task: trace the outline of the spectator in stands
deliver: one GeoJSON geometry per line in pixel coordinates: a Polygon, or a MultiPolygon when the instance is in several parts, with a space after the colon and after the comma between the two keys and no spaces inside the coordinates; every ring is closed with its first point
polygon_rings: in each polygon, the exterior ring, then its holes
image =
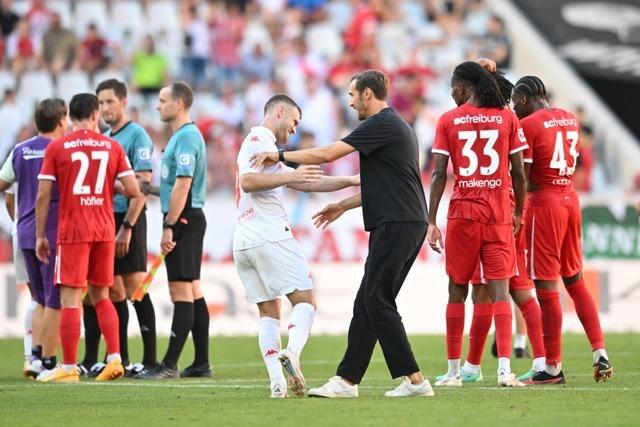
{"type": "Polygon", "coordinates": [[[243,72],[247,75],[254,76],[263,81],[272,80],[274,64],[274,58],[270,55],[265,54],[261,44],[255,44],[252,51],[243,56],[242,67],[243,72]]]}
{"type": "Polygon", "coordinates": [[[506,32],[504,21],[499,17],[494,15],[490,18],[486,36],[483,39],[485,45],[481,56],[487,57],[495,61],[498,68],[503,69],[509,68],[511,64],[511,44],[506,32]]]}
{"type": "Polygon", "coordinates": [[[238,69],[240,66],[240,54],[239,47],[243,40],[245,28],[245,19],[239,6],[230,2],[224,10],[216,9],[212,15],[209,24],[212,36],[212,58],[215,64],[217,77],[224,81],[227,80],[235,81],[238,69]]]}
{"type": "Polygon", "coordinates": [[[49,28],[53,23],[55,14],[47,7],[46,0],[33,0],[31,6],[27,12],[26,17],[29,22],[30,27],[35,37],[40,38],[49,28]]]}
{"type": "Polygon", "coordinates": [[[12,0],[0,0],[0,27],[1,35],[6,39],[13,31],[20,18],[12,9],[12,0]]]}
{"type": "Polygon", "coordinates": [[[18,140],[17,137],[25,121],[22,113],[16,104],[16,95],[14,89],[7,89],[4,91],[4,95],[0,109],[0,129],[2,130],[0,133],[0,161],[3,163],[10,151],[18,140]]]}
{"type": "Polygon", "coordinates": [[[20,76],[25,70],[35,68],[37,64],[37,58],[39,54],[39,42],[31,34],[28,21],[24,20],[18,21],[15,32],[11,34],[7,40],[7,56],[10,62],[11,70],[16,76],[20,76]]]}
{"type": "MultiPolygon", "coordinates": [[[[73,67],[77,58],[79,46],[78,40],[74,32],[62,26],[59,14],[53,14],[50,27],[44,34],[42,38],[42,49],[44,62],[52,74],[57,75],[60,71],[67,70],[73,67]]],[[[34,21],[30,21],[32,26],[34,21]]]]}
{"type": "Polygon", "coordinates": [[[183,25],[183,44],[184,54],[182,58],[182,71],[183,79],[189,82],[196,90],[204,87],[206,80],[206,71],[210,40],[209,28],[205,20],[199,16],[197,7],[194,5],[190,5],[187,10],[183,25]]]}
{"type": "Polygon", "coordinates": [[[104,69],[110,61],[107,52],[107,42],[100,34],[95,23],[90,23],[87,28],[87,33],[81,45],[80,63],[82,69],[86,71],[91,77],[97,71],[104,69]]]}
{"type": "Polygon", "coordinates": [[[163,86],[167,78],[168,66],[166,58],[156,51],[154,39],[150,34],[144,37],[142,48],[138,52],[134,54],[132,65],[132,80],[134,85],[148,101],[155,96],[163,86]]]}

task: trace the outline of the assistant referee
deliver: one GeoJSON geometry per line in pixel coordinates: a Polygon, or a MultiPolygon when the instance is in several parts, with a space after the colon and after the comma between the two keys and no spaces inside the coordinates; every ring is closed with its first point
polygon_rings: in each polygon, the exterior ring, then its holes
{"type": "Polygon", "coordinates": [[[254,164],[273,164],[278,161],[288,161],[301,164],[319,164],[331,162],[358,150],[360,159],[361,193],[325,208],[314,216],[317,226],[324,228],[347,210],[362,206],[365,229],[370,232],[369,251],[365,266],[365,272],[354,302],[353,316],[348,333],[348,345],[335,377],[323,386],[309,391],[309,395],[328,397],[354,397],[358,395],[357,385],[362,379],[369,364],[376,341],[380,342],[388,368],[393,378],[404,376],[408,378],[394,390],[386,393],[389,397],[433,395],[433,390],[420,371],[411,349],[395,300],[406,277],[422,246],[427,231],[427,208],[418,165],[418,144],[413,129],[387,103],[389,79],[382,71],[368,70],[353,76],[349,90],[350,106],[356,110],[361,123],[351,134],[328,146],[291,152],[261,153],[254,158],[254,164]]]}
{"type": "Polygon", "coordinates": [[[168,348],[163,360],[157,367],[146,370],[135,377],[139,379],[155,379],[174,378],[179,376],[177,364],[188,334],[192,332],[195,350],[195,361],[181,373],[183,377],[210,377],[212,374],[208,356],[208,347],[209,312],[200,285],[201,263],[206,222],[202,208],[206,197],[206,156],[204,140],[197,126],[189,120],[189,111],[193,101],[193,92],[187,84],[176,81],[160,90],[157,107],[162,121],[170,125],[173,133],[162,155],[160,194],[162,212],[164,217],[161,250],[166,256],[165,261],[171,298],[174,305],[174,311],[168,348]]]}

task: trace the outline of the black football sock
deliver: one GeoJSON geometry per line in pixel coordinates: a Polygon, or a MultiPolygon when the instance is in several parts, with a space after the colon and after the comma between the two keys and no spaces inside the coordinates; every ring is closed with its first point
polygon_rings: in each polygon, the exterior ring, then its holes
{"type": "Polygon", "coordinates": [[[191,302],[175,302],[170,338],[168,347],[163,361],[164,365],[170,368],[175,369],[182,350],[186,341],[188,335],[193,325],[194,319],[194,304],[191,302]]]}
{"type": "Polygon", "coordinates": [[[113,303],[117,313],[119,322],[119,330],[120,352],[121,359],[123,366],[127,366],[129,364],[128,343],[128,332],[129,310],[127,305],[127,301],[125,298],[124,300],[113,303]]]}
{"type": "Polygon", "coordinates": [[[37,346],[32,346],[32,357],[39,360],[42,360],[42,345],[35,345],[37,346]]]}
{"type": "Polygon", "coordinates": [[[150,294],[145,294],[144,298],[140,301],[136,301],[133,303],[137,316],[143,342],[143,358],[142,363],[146,366],[152,366],[157,364],[156,339],[156,323],[154,307],[149,295],[150,294]]]}
{"type": "Polygon", "coordinates": [[[194,322],[191,330],[194,347],[194,366],[209,364],[209,330],[210,318],[207,305],[204,297],[194,301],[194,322]]]}
{"type": "Polygon", "coordinates": [[[97,357],[101,334],[95,310],[92,305],[83,305],[83,319],[85,331],[85,355],[82,364],[89,369],[97,362],[97,357]]]}
{"type": "Polygon", "coordinates": [[[50,370],[55,368],[57,364],[57,359],[55,355],[54,356],[50,356],[46,357],[43,358],[43,365],[44,369],[50,370]]]}

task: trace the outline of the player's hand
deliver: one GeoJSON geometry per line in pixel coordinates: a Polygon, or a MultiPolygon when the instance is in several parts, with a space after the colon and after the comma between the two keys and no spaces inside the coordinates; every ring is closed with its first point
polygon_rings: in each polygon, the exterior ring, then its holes
{"type": "Polygon", "coordinates": [[[320,211],[314,214],[312,218],[314,221],[314,226],[320,229],[325,230],[328,226],[331,223],[341,216],[346,210],[338,203],[333,203],[328,205],[320,211]]]}
{"type": "Polygon", "coordinates": [[[172,251],[176,247],[176,243],[173,238],[173,230],[169,228],[164,228],[163,232],[160,245],[161,245],[161,249],[162,253],[166,255],[172,251]]]}
{"type": "Polygon", "coordinates": [[[51,254],[49,242],[46,237],[36,238],[36,255],[39,260],[45,264],[49,264],[49,259],[51,254]]]}
{"type": "Polygon", "coordinates": [[[128,254],[129,248],[132,235],[132,230],[124,227],[121,227],[117,233],[115,245],[116,255],[117,258],[122,258],[128,254]]]}
{"type": "Polygon", "coordinates": [[[480,58],[476,60],[476,62],[488,71],[494,74],[497,70],[497,66],[496,62],[490,59],[486,58],[480,58]]]}
{"type": "Polygon", "coordinates": [[[439,229],[436,225],[429,225],[427,232],[427,239],[429,246],[430,244],[431,249],[440,254],[442,253],[442,249],[444,246],[441,233],[439,229]]]}
{"type": "Polygon", "coordinates": [[[255,154],[250,158],[252,168],[257,168],[263,166],[273,166],[279,162],[279,156],[278,152],[260,152],[262,153],[255,154]]]}
{"type": "Polygon", "coordinates": [[[522,223],[522,217],[523,216],[514,214],[513,217],[513,223],[514,235],[516,235],[520,232],[522,223]]]}
{"type": "Polygon", "coordinates": [[[352,186],[359,186],[361,185],[360,174],[359,174],[352,176],[352,186]]]}
{"type": "Polygon", "coordinates": [[[291,173],[291,183],[294,184],[313,183],[319,181],[323,175],[323,172],[320,166],[314,165],[301,165],[291,173]]]}

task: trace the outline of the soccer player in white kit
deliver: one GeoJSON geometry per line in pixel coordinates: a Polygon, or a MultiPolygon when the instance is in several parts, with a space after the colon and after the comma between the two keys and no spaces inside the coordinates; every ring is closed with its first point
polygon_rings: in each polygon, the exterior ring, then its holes
{"type": "Polygon", "coordinates": [[[329,192],[360,184],[359,176],[343,177],[324,177],[319,166],[303,166],[293,169],[280,162],[272,166],[255,168],[251,166],[251,157],[255,154],[266,151],[278,152],[277,145],[287,144],[289,135],[294,134],[301,118],[301,108],[287,95],[275,95],[265,105],[265,116],[260,126],[253,127],[242,143],[237,159],[238,173],[236,196],[238,207],[238,222],[233,239],[233,255],[235,264],[250,301],[257,304],[260,318],[259,331],[259,346],[270,378],[272,398],[287,398],[287,384],[283,372],[283,367],[288,374],[290,391],[299,396],[304,395],[306,386],[300,367],[300,355],[309,336],[315,313],[315,300],[309,265],[292,233],[283,204],[284,186],[306,192],[329,192]],[[281,349],[280,328],[280,299],[286,295],[293,307],[288,323],[289,338],[286,349],[281,349]]]}

